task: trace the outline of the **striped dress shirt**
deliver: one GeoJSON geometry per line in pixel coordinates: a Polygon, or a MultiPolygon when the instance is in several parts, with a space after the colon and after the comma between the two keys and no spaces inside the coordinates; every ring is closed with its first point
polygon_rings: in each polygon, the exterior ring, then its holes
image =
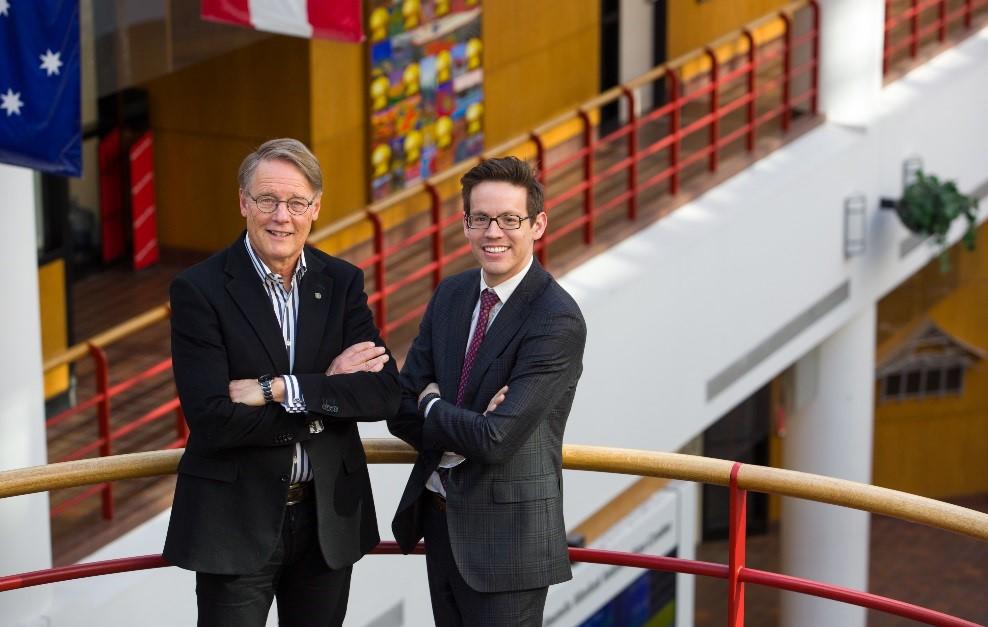
{"type": "MultiPolygon", "coordinates": [[[[281,404],[289,413],[304,413],[306,409],[303,396],[295,376],[291,373],[294,367],[295,341],[298,313],[299,293],[298,286],[307,269],[304,250],[301,253],[294,272],[290,288],[286,290],[280,275],[271,271],[254,252],[248,234],[245,239],[246,248],[253,265],[272,304],[276,318],[280,327],[289,357],[290,373],[282,376],[285,384],[285,399],[281,404]]],[[[296,441],[290,478],[291,483],[313,480],[311,461],[299,442],[296,441]]]]}

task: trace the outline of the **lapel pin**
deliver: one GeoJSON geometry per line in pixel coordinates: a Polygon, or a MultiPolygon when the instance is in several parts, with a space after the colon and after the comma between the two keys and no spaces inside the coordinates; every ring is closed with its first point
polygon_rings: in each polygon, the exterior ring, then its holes
{"type": "Polygon", "coordinates": [[[315,292],[314,295],[316,299],[321,299],[322,297],[322,296],[321,292],[315,292]]]}

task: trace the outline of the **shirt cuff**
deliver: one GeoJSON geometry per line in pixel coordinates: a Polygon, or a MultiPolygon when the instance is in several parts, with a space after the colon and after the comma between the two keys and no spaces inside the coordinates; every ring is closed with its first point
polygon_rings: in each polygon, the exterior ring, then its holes
{"type": "Polygon", "coordinates": [[[427,404],[425,409],[423,413],[424,413],[424,417],[428,417],[429,412],[435,403],[439,401],[441,399],[438,397],[433,399],[427,404]]]}
{"type": "Polygon", "coordinates": [[[294,375],[283,375],[283,379],[285,384],[285,398],[281,404],[288,413],[304,413],[306,408],[301,389],[294,375]]]}

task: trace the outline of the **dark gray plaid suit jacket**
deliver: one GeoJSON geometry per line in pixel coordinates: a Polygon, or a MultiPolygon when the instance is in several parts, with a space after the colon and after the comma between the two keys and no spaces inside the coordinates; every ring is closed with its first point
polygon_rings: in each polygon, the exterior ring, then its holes
{"type": "Polygon", "coordinates": [[[479,270],[471,270],[444,280],[435,291],[401,372],[402,402],[398,415],[388,423],[391,431],[420,451],[393,522],[394,535],[405,553],[422,537],[422,497],[426,481],[438,464],[443,450],[461,453],[467,460],[451,471],[447,494],[447,515],[452,552],[463,579],[478,592],[496,592],[544,587],[571,578],[563,516],[561,458],[563,434],[582,367],[586,328],[578,305],[535,260],[524,279],[495,318],[475,359],[462,408],[453,405],[466,349],[472,312],[479,297],[479,270]],[[426,420],[417,413],[417,395],[432,380],[439,384],[442,399],[434,404],[426,420]],[[493,395],[504,385],[510,386],[505,401],[490,415],[482,414],[493,395]]]}

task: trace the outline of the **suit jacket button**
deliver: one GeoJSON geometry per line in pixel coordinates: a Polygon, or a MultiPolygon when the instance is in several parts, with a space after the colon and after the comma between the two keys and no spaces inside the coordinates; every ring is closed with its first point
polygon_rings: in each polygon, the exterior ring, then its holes
{"type": "Polygon", "coordinates": [[[288,477],[287,475],[283,475],[280,477],[280,481],[284,483],[288,482],[288,477]]]}

